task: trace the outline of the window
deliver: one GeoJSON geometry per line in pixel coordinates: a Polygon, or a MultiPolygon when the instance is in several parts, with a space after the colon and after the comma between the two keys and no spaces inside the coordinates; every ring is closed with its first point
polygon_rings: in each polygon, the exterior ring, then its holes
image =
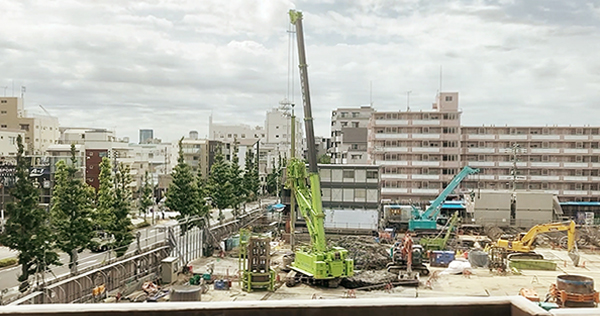
{"type": "Polygon", "coordinates": [[[359,127],[359,122],[352,122],[352,127],[357,128],[359,127]]]}
{"type": "Polygon", "coordinates": [[[279,126],[277,126],[274,128],[279,129],[279,126]]]}
{"type": "Polygon", "coordinates": [[[446,96],[445,99],[445,101],[449,102],[452,101],[452,96],[446,96]]]}
{"type": "Polygon", "coordinates": [[[343,178],[354,178],[354,170],[344,170],[343,173],[343,178]]]}
{"type": "Polygon", "coordinates": [[[195,161],[199,160],[199,156],[193,156],[193,160],[195,161]]]}
{"type": "Polygon", "coordinates": [[[275,138],[279,138],[279,135],[275,135],[275,138]]]}
{"type": "Polygon", "coordinates": [[[352,144],[351,147],[352,149],[357,150],[358,150],[358,144],[352,144]]]}
{"type": "Polygon", "coordinates": [[[7,114],[7,111],[3,110],[0,112],[2,114],[7,114]]]}
{"type": "Polygon", "coordinates": [[[7,128],[7,125],[3,124],[1,126],[0,124],[0,128],[7,128]]]}
{"type": "Polygon", "coordinates": [[[367,171],[366,174],[366,178],[369,179],[378,179],[378,172],[376,171],[367,171]]]}
{"type": "Polygon", "coordinates": [[[29,124],[20,124],[20,129],[22,130],[29,131],[29,124]]]}
{"type": "Polygon", "coordinates": [[[247,136],[245,134],[241,134],[241,138],[245,138],[247,136]]]}
{"type": "Polygon", "coordinates": [[[358,117],[360,113],[358,112],[352,112],[352,117],[354,118],[358,117]]]}
{"type": "Polygon", "coordinates": [[[153,153],[149,153],[148,156],[148,158],[154,158],[154,154],[153,153]]]}
{"type": "Polygon", "coordinates": [[[362,159],[362,155],[358,154],[353,154],[352,156],[351,154],[351,159],[362,159]]]}
{"type": "Polygon", "coordinates": [[[14,145],[16,142],[16,137],[10,137],[9,135],[9,141],[10,145],[14,145]]]}
{"type": "Polygon", "coordinates": [[[1,103],[7,103],[7,100],[1,100],[1,103]]]}
{"type": "Polygon", "coordinates": [[[348,116],[348,112],[341,112],[341,117],[344,118],[348,116]]]}
{"type": "Polygon", "coordinates": [[[348,126],[348,122],[341,122],[341,126],[344,127],[348,126]]]}
{"type": "Polygon", "coordinates": [[[228,134],[228,136],[226,137],[231,138],[232,136],[232,134],[228,134]]]}

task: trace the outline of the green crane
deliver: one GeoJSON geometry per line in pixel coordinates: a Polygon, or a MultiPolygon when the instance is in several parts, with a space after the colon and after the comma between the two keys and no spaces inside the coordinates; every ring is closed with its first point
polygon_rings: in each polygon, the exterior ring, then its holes
{"type": "Polygon", "coordinates": [[[348,258],[348,251],[340,247],[327,247],[324,228],[324,216],[321,197],[320,180],[317,163],[313,122],[309,88],[302,22],[302,13],[294,10],[289,10],[290,23],[295,25],[298,49],[299,65],[303,100],[305,127],[308,151],[308,172],[304,162],[296,158],[291,159],[287,167],[287,185],[291,190],[298,204],[298,208],[305,220],[311,240],[310,246],[301,247],[296,251],[290,274],[286,277],[286,285],[291,286],[301,280],[306,280],[310,282],[331,287],[337,287],[342,278],[353,275],[353,260],[348,258]]]}
{"type": "Polygon", "coordinates": [[[458,216],[459,212],[455,212],[452,217],[448,221],[448,225],[445,236],[441,238],[441,233],[435,237],[425,237],[421,238],[419,242],[422,247],[426,250],[443,250],[445,249],[450,236],[452,232],[456,227],[459,221],[459,217],[458,216]]]}

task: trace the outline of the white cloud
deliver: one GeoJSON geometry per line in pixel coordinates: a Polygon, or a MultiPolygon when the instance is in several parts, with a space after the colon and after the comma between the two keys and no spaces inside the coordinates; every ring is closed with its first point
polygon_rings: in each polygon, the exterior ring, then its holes
{"type": "MultiPolygon", "coordinates": [[[[598,6],[547,0],[543,7],[516,1],[461,1],[441,2],[410,0],[328,1],[300,1],[297,6],[287,0],[186,1],[151,0],[130,2],[114,0],[88,1],[81,0],[41,1],[0,0],[0,17],[5,27],[0,28],[0,87],[27,85],[26,104],[32,110],[40,103],[60,118],[61,124],[116,128],[119,135],[135,139],[139,128],[154,128],[157,136],[167,140],[176,139],[193,129],[207,134],[208,113],[213,113],[216,121],[257,125],[264,121],[265,111],[277,105],[287,91],[288,8],[304,9],[308,64],[317,134],[328,135],[331,109],[369,104],[369,83],[373,82],[373,99],[378,110],[405,109],[406,91],[411,90],[411,109],[428,109],[439,86],[439,68],[443,66],[443,91],[459,91],[464,124],[596,124],[594,118],[600,115],[596,93],[600,87],[600,63],[596,56],[600,39],[598,6]]],[[[293,64],[295,103],[300,104],[297,64],[293,64]]]]}

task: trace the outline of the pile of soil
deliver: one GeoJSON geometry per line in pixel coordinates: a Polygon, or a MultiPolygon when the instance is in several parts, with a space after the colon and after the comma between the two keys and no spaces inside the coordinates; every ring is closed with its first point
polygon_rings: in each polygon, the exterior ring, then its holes
{"type": "Polygon", "coordinates": [[[347,278],[343,279],[340,285],[344,287],[349,289],[353,289],[375,285],[383,284],[398,281],[398,275],[393,273],[388,272],[385,270],[378,270],[376,271],[362,271],[358,272],[352,277],[347,278]]]}
{"type": "Polygon", "coordinates": [[[385,269],[387,264],[391,261],[390,256],[390,252],[391,244],[381,244],[376,242],[372,237],[350,236],[345,236],[334,242],[334,245],[347,249],[349,258],[354,259],[354,266],[356,270],[378,270],[385,269]]]}

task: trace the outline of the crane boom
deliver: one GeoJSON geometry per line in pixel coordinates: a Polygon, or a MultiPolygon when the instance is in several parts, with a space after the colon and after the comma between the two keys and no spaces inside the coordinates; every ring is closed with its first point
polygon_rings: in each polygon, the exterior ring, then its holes
{"type": "MultiPolygon", "coordinates": [[[[295,257],[291,267],[295,271],[318,281],[325,281],[329,287],[337,287],[341,278],[353,275],[353,260],[348,258],[348,251],[340,247],[328,247],[325,240],[324,217],[321,195],[320,180],[318,169],[310,95],[302,20],[302,13],[294,10],[289,10],[290,23],[295,25],[298,49],[300,77],[304,111],[305,129],[307,137],[308,157],[309,167],[307,172],[305,163],[300,159],[292,158],[288,164],[287,169],[288,180],[287,185],[291,190],[298,204],[300,211],[305,219],[311,240],[310,247],[302,247],[295,252],[295,257]],[[309,183],[307,187],[307,178],[309,183]]],[[[293,280],[285,283],[294,284],[293,280]]]]}
{"type": "Polygon", "coordinates": [[[409,224],[409,230],[412,231],[422,229],[436,229],[436,219],[447,196],[454,191],[455,188],[469,175],[478,173],[479,169],[472,168],[466,165],[452,180],[440,194],[422,214],[417,210],[413,209],[413,218],[410,219],[409,224]]]}

